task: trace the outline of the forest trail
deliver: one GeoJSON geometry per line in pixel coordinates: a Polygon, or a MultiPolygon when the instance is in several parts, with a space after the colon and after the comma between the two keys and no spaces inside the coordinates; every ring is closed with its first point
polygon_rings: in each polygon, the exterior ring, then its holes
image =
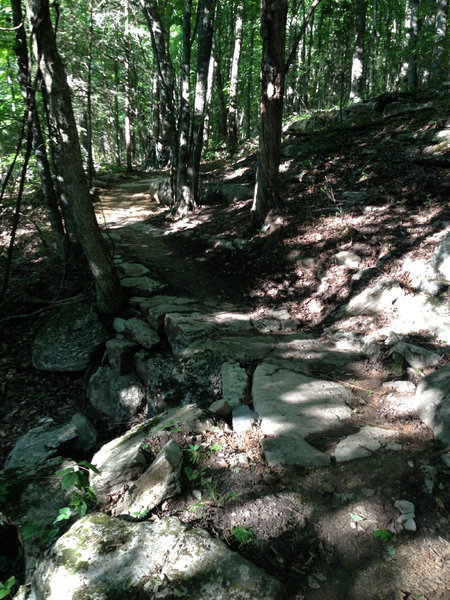
{"type": "MultiPolygon", "coordinates": [[[[266,335],[274,363],[262,362],[253,374],[253,404],[262,419],[261,426],[269,436],[266,440],[249,434],[244,441],[227,437],[227,448],[220,459],[209,457],[207,467],[217,478],[219,495],[232,492],[243,499],[231,511],[219,503],[211,503],[201,516],[186,510],[186,496],[175,500],[161,512],[161,516],[176,515],[187,521],[193,520],[226,540],[233,522],[250,526],[262,545],[239,546],[239,552],[280,579],[288,581],[289,600],[404,600],[411,597],[426,600],[447,600],[450,596],[449,544],[435,533],[449,524],[448,518],[441,513],[443,487],[437,488],[438,477],[444,477],[436,463],[436,447],[427,429],[410,411],[411,395],[389,393],[381,384],[394,374],[356,358],[351,365],[340,362],[345,353],[336,353],[325,336],[313,340],[305,351],[322,355],[312,364],[311,380],[328,379],[331,391],[334,385],[343,389],[347,406],[334,404],[330,413],[325,406],[315,406],[295,414],[286,410],[277,413],[276,403],[296,394],[294,389],[309,385],[308,378],[291,370],[289,361],[300,359],[306,348],[296,346],[301,335],[286,332],[277,338],[274,346],[272,332],[266,335]],[[330,427],[311,428],[302,449],[311,461],[308,469],[289,464],[289,438],[279,437],[284,448],[280,451],[271,446],[280,426],[301,431],[297,443],[303,442],[304,420],[316,423],[318,414],[330,427]],[[419,532],[401,530],[396,502],[405,500],[414,503],[419,532]],[[252,468],[247,468],[236,476],[222,465],[235,459],[235,454],[250,457],[252,468]],[[434,473],[433,491],[426,491],[425,473],[434,473]],[[343,418],[339,426],[334,420],[340,410],[343,418]],[[373,535],[377,532],[388,537],[383,541],[373,535]]],[[[108,234],[113,241],[116,261],[136,262],[149,268],[152,276],[168,285],[172,294],[185,296],[213,307],[207,317],[215,320],[225,300],[235,302],[226,306],[244,319],[248,313],[252,318],[267,317],[267,311],[261,303],[249,311],[247,298],[238,282],[231,280],[229,272],[217,268],[224,254],[214,261],[191,243],[193,236],[184,232],[204,227],[209,214],[205,210],[183,221],[161,221],[162,206],[152,200],[148,191],[152,178],[137,176],[131,180],[111,187],[96,208],[108,226],[108,234]]],[[[223,432],[202,440],[207,445],[224,444],[223,432]]]]}
{"type": "MultiPolygon", "coordinates": [[[[177,229],[177,224],[169,221],[169,226],[164,229],[157,227],[146,221],[152,217],[158,216],[165,208],[150,195],[150,184],[157,178],[144,174],[134,176],[131,180],[117,184],[101,195],[101,201],[95,205],[97,218],[102,228],[108,232],[114,245],[114,255],[124,260],[137,262],[149,268],[153,275],[180,293],[186,292],[197,300],[225,300],[229,286],[218,271],[204,268],[202,256],[188,258],[182,238],[173,239],[173,234],[177,229]]],[[[195,226],[195,217],[189,219],[191,226],[195,226]]],[[[182,226],[184,222],[178,221],[178,227],[182,226]]]]}

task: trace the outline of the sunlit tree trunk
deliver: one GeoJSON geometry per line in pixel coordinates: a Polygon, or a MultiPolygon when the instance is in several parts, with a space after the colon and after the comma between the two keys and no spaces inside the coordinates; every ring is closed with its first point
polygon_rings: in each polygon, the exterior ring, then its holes
{"type": "Polygon", "coordinates": [[[226,101],[224,91],[224,84],[222,70],[222,60],[220,48],[218,41],[216,39],[213,49],[214,60],[215,62],[214,75],[216,86],[217,116],[216,114],[217,124],[217,134],[222,141],[227,137],[227,112],[226,101]]]}
{"type": "Polygon", "coordinates": [[[71,101],[70,92],[63,63],[57,49],[56,40],[51,20],[48,0],[26,0],[27,13],[31,24],[34,39],[33,44],[36,61],[42,72],[48,106],[49,115],[52,122],[57,147],[54,149],[60,181],[61,199],[66,205],[72,217],[77,237],[83,249],[95,282],[98,309],[101,313],[111,316],[118,313],[123,305],[123,292],[115,269],[102,238],[94,213],[82,161],[80,145],[71,101]]]}
{"type": "Polygon", "coordinates": [[[92,122],[93,118],[92,111],[92,72],[93,50],[94,35],[93,18],[93,0],[89,0],[88,8],[89,12],[88,50],[87,63],[86,114],[86,132],[87,168],[88,184],[90,188],[93,186],[93,181],[95,176],[95,172],[93,156],[92,133],[92,122]]]}
{"type": "Polygon", "coordinates": [[[364,85],[363,71],[364,65],[364,48],[366,25],[366,18],[367,0],[356,0],[355,7],[355,43],[352,60],[351,83],[351,87],[350,98],[356,102],[362,100],[363,89],[364,85]]]}
{"type": "Polygon", "coordinates": [[[279,185],[279,167],[281,148],[281,137],[283,102],[285,74],[285,39],[287,12],[287,0],[279,0],[275,2],[268,0],[261,0],[261,31],[263,51],[261,74],[261,90],[259,146],[256,187],[252,209],[252,220],[255,227],[260,227],[271,210],[278,211],[281,206],[281,201],[279,185]]]}
{"type": "Polygon", "coordinates": [[[243,29],[243,0],[238,0],[236,8],[235,23],[235,28],[234,32],[235,38],[231,67],[229,95],[229,103],[227,127],[227,150],[230,156],[236,153],[238,146],[238,119],[237,110],[238,88],[239,66],[241,54],[243,29]]]}
{"type": "Polygon", "coordinates": [[[130,51],[130,38],[129,5],[128,0],[125,0],[124,9],[125,28],[124,35],[124,60],[125,82],[125,123],[124,127],[126,162],[126,169],[128,173],[131,173],[133,169],[132,162],[133,151],[132,146],[132,111],[131,90],[130,51]]]}

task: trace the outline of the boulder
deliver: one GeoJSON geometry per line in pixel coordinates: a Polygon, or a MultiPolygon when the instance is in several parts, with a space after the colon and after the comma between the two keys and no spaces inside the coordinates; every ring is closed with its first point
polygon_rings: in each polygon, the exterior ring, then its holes
{"type": "Polygon", "coordinates": [[[194,312],[189,314],[177,313],[166,314],[165,321],[165,329],[168,340],[174,354],[178,356],[196,341],[203,340],[212,336],[215,331],[215,325],[208,320],[207,315],[199,312],[194,312]]]}
{"type": "Polygon", "coordinates": [[[351,251],[341,251],[334,255],[337,264],[353,269],[358,269],[359,265],[361,261],[361,257],[355,253],[351,251]]]}
{"type": "Polygon", "coordinates": [[[436,353],[420,347],[416,345],[403,342],[398,342],[393,348],[393,352],[404,358],[408,365],[415,369],[423,369],[429,367],[435,366],[442,360],[442,356],[436,353]]]}
{"type": "Polygon", "coordinates": [[[92,514],[81,519],[63,536],[56,542],[49,554],[40,561],[31,583],[31,600],[64,600],[130,598],[154,600],[158,598],[177,598],[189,600],[240,600],[247,598],[254,600],[282,600],[282,587],[280,583],[231,550],[221,541],[212,537],[203,529],[189,527],[175,517],[171,517],[152,522],[133,523],[99,514],[92,514]]]}
{"type": "Polygon", "coordinates": [[[233,408],[232,413],[232,425],[234,432],[239,434],[247,432],[259,420],[259,416],[256,412],[252,410],[246,405],[240,405],[233,408]]]}
{"type": "Polygon", "coordinates": [[[373,286],[365,290],[353,298],[344,308],[344,314],[349,316],[364,315],[376,315],[391,308],[396,302],[404,296],[404,291],[396,280],[383,279],[373,286]]]}
{"type": "Polygon", "coordinates": [[[181,448],[175,441],[171,440],[164,447],[146,471],[133,483],[113,509],[113,514],[118,515],[126,514],[130,516],[139,517],[145,514],[166,499],[177,495],[181,490],[180,475],[183,458],[183,454],[181,448]]]}
{"type": "Polygon", "coordinates": [[[136,354],[134,362],[136,372],[145,385],[146,389],[146,393],[148,416],[152,417],[168,409],[181,404],[183,397],[183,377],[180,366],[179,361],[171,357],[162,356],[150,357],[145,351],[141,351],[136,354]]]}
{"type": "Polygon", "coordinates": [[[145,392],[141,383],[134,375],[119,375],[109,367],[99,367],[91,378],[88,385],[88,395],[90,403],[101,413],[105,415],[110,419],[114,421],[121,421],[129,419],[137,413],[140,408],[145,397],[145,392]]]}
{"type": "Polygon", "coordinates": [[[38,370],[54,372],[75,372],[85,370],[107,339],[107,332],[99,320],[93,307],[85,303],[77,303],[66,305],[50,316],[39,329],[35,338],[32,351],[32,364],[38,370]]]}
{"type": "Polygon", "coordinates": [[[437,275],[444,279],[447,284],[450,284],[450,232],[444,238],[433,255],[430,260],[431,264],[435,271],[437,275]]]}
{"type": "Polygon", "coordinates": [[[18,440],[6,459],[5,469],[28,468],[38,464],[43,463],[49,459],[58,455],[85,454],[92,450],[95,444],[97,435],[94,428],[83,414],[76,414],[69,423],[57,427],[51,418],[46,423],[31,429],[18,440]]]}
{"type": "Polygon", "coordinates": [[[415,398],[415,408],[420,418],[431,428],[436,439],[446,445],[450,445],[450,366],[448,365],[425,377],[417,386],[415,398]]]}
{"type": "Polygon", "coordinates": [[[139,478],[148,467],[145,449],[146,440],[150,437],[159,435],[166,430],[176,426],[179,430],[187,432],[204,430],[213,428],[213,423],[203,416],[203,412],[196,405],[190,405],[167,411],[160,416],[133,427],[123,435],[104,445],[94,456],[91,461],[98,469],[99,473],[90,472],[90,482],[100,502],[105,502],[110,498],[122,495],[129,483],[139,478]]]}

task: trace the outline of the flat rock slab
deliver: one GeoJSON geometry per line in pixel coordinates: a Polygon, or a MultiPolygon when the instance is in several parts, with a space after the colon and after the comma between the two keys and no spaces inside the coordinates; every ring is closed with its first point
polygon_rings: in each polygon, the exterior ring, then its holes
{"type": "Polygon", "coordinates": [[[131,523],[96,513],[80,519],[71,529],[56,542],[49,554],[39,562],[31,584],[31,600],[75,600],[81,598],[136,598],[152,600],[159,598],[176,598],[192,600],[282,600],[282,587],[280,583],[238,554],[233,552],[221,541],[212,537],[203,529],[189,527],[173,516],[153,522],[131,523]]]}
{"type": "Polygon", "coordinates": [[[75,304],[68,304],[49,317],[39,329],[33,345],[32,356],[33,366],[39,370],[53,372],[72,372],[83,371],[90,363],[94,355],[105,342],[107,338],[107,332],[100,322],[93,307],[85,303],[77,303],[75,304]]]}
{"type": "Polygon", "coordinates": [[[397,435],[397,431],[383,429],[374,427],[366,426],[356,433],[345,438],[339,442],[332,454],[336,459],[337,462],[344,462],[367,457],[384,446],[389,439],[397,435]]]}
{"type": "Polygon", "coordinates": [[[166,286],[163,283],[146,276],[140,277],[126,277],[121,280],[121,284],[131,296],[152,296],[157,293],[162,292],[166,286]]]}
{"type": "Polygon", "coordinates": [[[274,336],[265,335],[255,336],[243,336],[237,335],[235,336],[226,336],[210,340],[200,340],[191,345],[186,351],[186,353],[210,350],[215,353],[223,355],[226,360],[231,359],[238,362],[255,361],[262,361],[274,350],[276,342],[274,336]]]}
{"type": "Polygon", "coordinates": [[[352,412],[346,403],[352,399],[352,394],[348,389],[339,384],[306,376],[300,373],[281,368],[274,364],[263,363],[257,367],[254,374],[252,390],[254,408],[261,420],[261,430],[263,434],[273,437],[263,443],[269,454],[266,459],[274,464],[296,464],[309,465],[328,464],[330,459],[312,448],[305,440],[308,435],[338,427],[342,421],[351,418],[352,412]]]}
{"type": "Polygon", "coordinates": [[[274,337],[276,344],[273,350],[267,358],[266,362],[274,363],[281,367],[307,375],[317,372],[321,372],[324,368],[328,371],[335,369],[341,370],[346,365],[360,358],[361,354],[357,352],[349,351],[337,348],[335,345],[325,344],[315,339],[311,339],[304,334],[292,334],[274,337]]]}
{"type": "Polygon", "coordinates": [[[173,313],[181,314],[186,313],[198,312],[200,307],[195,301],[189,298],[164,295],[158,295],[150,298],[140,297],[132,297],[130,300],[131,305],[140,309],[147,320],[153,328],[160,333],[164,333],[164,321],[166,314],[173,313]]]}
{"type": "Polygon", "coordinates": [[[143,265],[136,263],[124,263],[126,262],[118,264],[118,271],[121,276],[126,277],[140,277],[145,275],[149,273],[149,269],[143,265]]]}

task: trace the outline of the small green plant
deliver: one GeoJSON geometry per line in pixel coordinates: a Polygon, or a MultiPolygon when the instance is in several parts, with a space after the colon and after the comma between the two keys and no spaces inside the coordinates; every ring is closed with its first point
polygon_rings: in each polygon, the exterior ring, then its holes
{"type": "Polygon", "coordinates": [[[190,462],[194,464],[198,464],[200,461],[202,452],[201,451],[201,447],[200,445],[196,445],[190,444],[187,449],[187,450],[189,457],[190,462]]]}
{"type": "Polygon", "coordinates": [[[213,501],[214,502],[220,502],[220,496],[218,487],[218,483],[211,477],[204,477],[201,479],[201,483],[204,488],[213,501]]]}
{"type": "Polygon", "coordinates": [[[194,467],[188,465],[184,468],[184,472],[189,481],[194,481],[201,480],[202,476],[205,472],[205,468],[192,468],[194,467]]]}
{"type": "Polygon", "coordinates": [[[151,509],[144,509],[146,510],[133,512],[133,516],[137,518],[138,519],[145,519],[151,511],[151,509]]]}
{"type": "Polygon", "coordinates": [[[0,599],[11,597],[12,599],[12,591],[16,583],[16,579],[15,576],[10,576],[4,583],[0,581],[0,599]]]}
{"type": "Polygon", "coordinates": [[[234,526],[231,531],[233,537],[242,544],[248,544],[253,541],[254,541],[256,536],[252,527],[238,526],[234,526]]]}
{"type": "Polygon", "coordinates": [[[228,494],[228,499],[232,501],[236,500],[239,496],[240,495],[236,492],[233,491],[228,494]]]}
{"type": "Polygon", "coordinates": [[[89,484],[89,471],[99,474],[98,468],[86,461],[82,461],[71,467],[67,468],[57,473],[58,476],[62,477],[61,482],[61,486],[63,490],[75,488],[71,495],[69,506],[60,509],[59,513],[54,522],[55,523],[68,519],[72,516],[74,510],[81,518],[85,515],[89,505],[96,505],[97,499],[94,490],[89,484]]]}
{"type": "Polygon", "coordinates": [[[386,543],[393,539],[395,537],[394,534],[389,531],[385,529],[380,529],[373,531],[372,534],[375,539],[378,539],[383,542],[386,543]]]}

